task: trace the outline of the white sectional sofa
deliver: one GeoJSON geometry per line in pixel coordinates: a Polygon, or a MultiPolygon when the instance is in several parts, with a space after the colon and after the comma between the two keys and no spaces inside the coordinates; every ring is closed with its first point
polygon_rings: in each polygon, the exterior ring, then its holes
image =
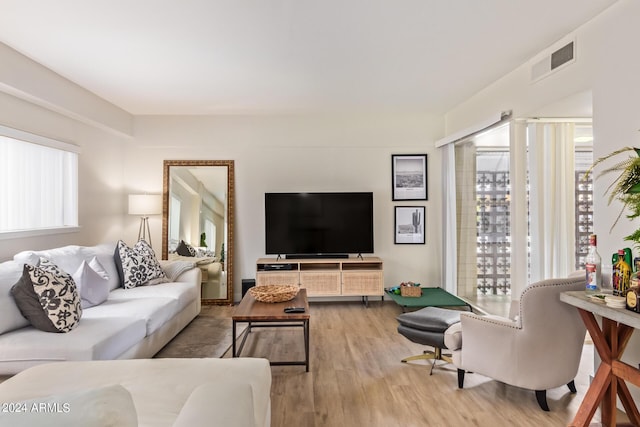
{"type": "Polygon", "coordinates": [[[125,289],[121,287],[114,259],[115,243],[90,247],[69,246],[43,251],[28,251],[17,254],[12,261],[0,262],[0,375],[14,374],[30,367],[47,362],[66,361],[148,358],[155,354],[197,316],[201,309],[200,289],[201,271],[197,268],[188,269],[171,282],[125,289]],[[79,324],[67,333],[44,332],[31,326],[19,310],[11,293],[11,288],[23,274],[23,265],[40,257],[48,259],[70,274],[75,271],[82,263],[96,257],[108,275],[110,293],[107,300],[99,305],[84,309],[79,324]]]}
{"type": "MultiPolygon", "coordinates": [[[[116,244],[105,244],[92,247],[70,246],[44,251],[18,253],[12,261],[0,263],[0,375],[16,374],[0,384],[0,426],[25,427],[115,426],[188,427],[217,425],[235,427],[269,427],[271,418],[270,392],[271,372],[268,360],[255,358],[149,359],[201,312],[201,270],[193,264],[178,261],[160,263],[166,275],[174,278],[171,282],[127,288],[122,288],[114,255],[116,244]],[[66,272],[82,271],[90,261],[103,267],[101,289],[105,289],[104,275],[108,276],[110,290],[103,303],[83,309],[79,322],[67,332],[45,332],[30,325],[16,304],[11,288],[26,272],[25,264],[34,265],[43,257],[66,272]]],[[[32,276],[30,285],[34,290],[36,285],[32,276]]]]}
{"type": "Polygon", "coordinates": [[[40,365],[26,370],[0,384],[0,400],[6,409],[0,412],[0,425],[16,427],[90,427],[94,426],[143,427],[197,427],[214,426],[237,427],[269,427],[271,417],[270,391],[271,385],[271,371],[268,360],[257,358],[205,359],[163,359],[68,362],[40,365]],[[44,404],[47,411],[40,411],[44,404]]]}

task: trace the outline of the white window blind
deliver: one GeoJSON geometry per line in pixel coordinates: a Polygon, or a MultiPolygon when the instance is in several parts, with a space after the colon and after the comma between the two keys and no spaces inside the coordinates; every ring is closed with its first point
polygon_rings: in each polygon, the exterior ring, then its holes
{"type": "Polygon", "coordinates": [[[0,126],[0,233],[9,233],[27,231],[78,227],[78,147],[58,141],[0,126]]]}
{"type": "Polygon", "coordinates": [[[175,195],[171,193],[171,197],[169,210],[170,214],[169,231],[169,250],[172,251],[178,246],[180,239],[180,226],[181,204],[181,200],[175,195]]]}
{"type": "Polygon", "coordinates": [[[206,243],[209,250],[215,252],[216,232],[216,228],[214,224],[209,218],[205,219],[204,227],[206,235],[206,243]]]}

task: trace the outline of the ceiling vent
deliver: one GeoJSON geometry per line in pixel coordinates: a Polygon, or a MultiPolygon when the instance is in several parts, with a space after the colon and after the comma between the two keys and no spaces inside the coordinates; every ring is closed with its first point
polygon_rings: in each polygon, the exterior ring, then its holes
{"type": "Polygon", "coordinates": [[[571,41],[549,54],[545,54],[542,58],[534,62],[531,68],[531,82],[535,82],[572,63],[575,62],[575,41],[571,41]]]}

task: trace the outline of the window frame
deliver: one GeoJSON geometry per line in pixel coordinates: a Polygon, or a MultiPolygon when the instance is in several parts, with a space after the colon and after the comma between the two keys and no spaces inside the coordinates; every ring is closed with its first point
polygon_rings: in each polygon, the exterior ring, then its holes
{"type": "Polygon", "coordinates": [[[76,225],[56,226],[18,230],[14,230],[0,231],[0,240],[4,240],[49,235],[71,233],[78,232],[81,228],[79,221],[79,156],[81,151],[79,146],[6,126],[0,125],[0,136],[9,138],[27,143],[34,144],[75,154],[77,157],[75,164],[75,183],[74,205],[76,222],[76,225]]]}

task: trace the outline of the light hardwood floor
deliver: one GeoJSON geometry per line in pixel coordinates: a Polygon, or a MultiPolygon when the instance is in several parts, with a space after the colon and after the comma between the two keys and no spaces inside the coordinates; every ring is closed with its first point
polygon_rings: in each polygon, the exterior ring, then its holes
{"type": "MultiPolygon", "coordinates": [[[[577,394],[570,394],[566,386],[548,391],[548,401],[552,412],[544,412],[538,408],[533,392],[505,385],[476,374],[466,374],[464,390],[458,390],[456,371],[452,365],[444,365],[429,376],[427,361],[408,364],[399,362],[403,357],[421,353],[424,347],[413,343],[397,333],[395,317],[402,312],[393,302],[371,302],[369,309],[358,303],[311,303],[311,371],[307,373],[299,366],[272,367],[272,426],[351,426],[360,425],[374,427],[449,426],[566,426],[572,419],[588,386],[593,350],[593,345],[585,345],[580,371],[576,379],[577,394]]],[[[295,329],[254,329],[242,355],[266,357],[272,360],[303,358],[302,331],[295,329]]]]}

